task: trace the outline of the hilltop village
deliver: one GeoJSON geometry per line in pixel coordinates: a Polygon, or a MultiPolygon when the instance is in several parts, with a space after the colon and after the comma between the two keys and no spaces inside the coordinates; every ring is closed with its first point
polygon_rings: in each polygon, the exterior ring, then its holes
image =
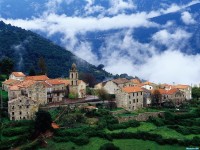
{"type": "MultiPolygon", "coordinates": [[[[47,75],[28,76],[21,72],[12,72],[7,80],[2,83],[2,89],[8,92],[8,112],[10,120],[33,119],[35,114],[38,110],[40,106],[53,103],[61,102],[67,98],[79,99],[83,100],[87,97],[86,93],[86,89],[87,83],[79,79],[79,75],[78,70],[75,64],[72,64],[71,70],[69,72],[69,79],[59,78],[55,79],[51,79],[46,76],[47,75]]],[[[142,82],[138,79],[133,79],[129,80],[125,78],[120,78],[98,83],[94,88],[95,90],[104,89],[109,95],[114,95],[115,99],[116,106],[124,109],[128,111],[134,111],[144,107],[148,107],[155,103],[160,105],[166,102],[171,102],[178,106],[183,102],[191,99],[191,87],[188,85],[181,85],[157,84],[150,82],[142,82]]]]}

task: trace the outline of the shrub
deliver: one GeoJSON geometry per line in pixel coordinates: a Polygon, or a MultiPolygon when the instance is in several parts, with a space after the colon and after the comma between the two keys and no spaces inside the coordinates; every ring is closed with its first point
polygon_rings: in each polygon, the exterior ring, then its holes
{"type": "Polygon", "coordinates": [[[152,123],[157,126],[164,126],[165,125],[162,119],[160,118],[154,118],[150,117],[148,121],[152,123]]]}
{"type": "Polygon", "coordinates": [[[85,145],[89,143],[89,138],[87,136],[84,135],[80,136],[71,138],[71,141],[75,143],[75,144],[80,146],[85,145]]]}
{"type": "Polygon", "coordinates": [[[53,137],[53,140],[58,143],[61,142],[68,142],[70,140],[66,137],[53,137]]]}
{"type": "Polygon", "coordinates": [[[101,150],[120,150],[119,147],[116,146],[112,143],[107,143],[103,145],[98,149],[101,150]]]}
{"type": "Polygon", "coordinates": [[[16,128],[5,128],[3,131],[3,136],[8,136],[9,137],[23,134],[29,132],[29,129],[31,128],[27,127],[18,127],[16,128]]]}

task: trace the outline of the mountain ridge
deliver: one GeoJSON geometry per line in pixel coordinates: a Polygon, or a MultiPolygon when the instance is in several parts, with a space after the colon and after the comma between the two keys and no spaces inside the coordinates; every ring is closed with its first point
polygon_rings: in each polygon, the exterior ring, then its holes
{"type": "Polygon", "coordinates": [[[102,69],[99,69],[95,66],[90,64],[86,61],[78,57],[71,52],[55,44],[51,41],[31,31],[28,31],[21,28],[5,24],[3,21],[0,21],[0,54],[1,58],[5,56],[10,58],[14,60],[15,65],[14,69],[17,71],[21,71],[27,74],[32,66],[38,71],[39,69],[37,64],[40,57],[44,57],[47,66],[48,72],[49,77],[55,78],[56,77],[68,77],[68,72],[72,64],[72,63],[76,63],[78,68],[80,72],[93,74],[97,79],[97,81],[101,81],[108,77],[112,77],[112,75],[102,69]]]}

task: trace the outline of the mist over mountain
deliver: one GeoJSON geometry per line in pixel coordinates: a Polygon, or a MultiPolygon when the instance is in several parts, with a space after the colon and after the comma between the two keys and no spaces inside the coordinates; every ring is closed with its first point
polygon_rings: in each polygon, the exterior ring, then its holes
{"type": "Polygon", "coordinates": [[[43,57],[47,66],[47,75],[52,78],[61,77],[69,77],[69,71],[71,68],[72,63],[76,63],[80,73],[89,73],[96,77],[96,81],[101,81],[113,76],[102,69],[104,68],[98,68],[95,66],[90,64],[84,60],[76,56],[70,52],[61,47],[56,45],[50,41],[30,31],[27,31],[23,29],[9,25],[7,25],[0,21],[0,54],[1,58],[3,57],[7,57],[11,58],[14,62],[15,66],[15,71],[21,71],[28,74],[32,66],[39,73],[38,62],[40,57],[43,57]]]}
{"type": "Polygon", "coordinates": [[[200,1],[198,0],[118,0],[114,1],[110,0],[85,0],[81,1],[71,0],[35,0],[34,2],[30,0],[17,1],[7,0],[0,0],[0,20],[11,24],[37,33],[68,49],[74,54],[94,65],[104,64],[107,71],[120,74],[125,73],[134,76],[138,76],[144,79],[154,81],[152,82],[185,83],[189,84],[194,83],[199,83],[200,79],[199,75],[200,71],[199,62],[200,64],[200,24],[200,1]]]}

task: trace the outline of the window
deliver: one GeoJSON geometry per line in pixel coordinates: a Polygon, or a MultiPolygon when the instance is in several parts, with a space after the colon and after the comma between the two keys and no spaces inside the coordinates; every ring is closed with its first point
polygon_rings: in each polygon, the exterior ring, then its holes
{"type": "Polygon", "coordinates": [[[23,106],[19,106],[19,109],[23,108],[21,107],[23,106]]]}
{"type": "Polygon", "coordinates": [[[22,102],[21,99],[20,102],[22,102]]]}
{"type": "Polygon", "coordinates": [[[14,109],[14,106],[12,106],[12,109],[14,109]]]}
{"type": "Polygon", "coordinates": [[[12,115],[14,115],[14,112],[12,112],[12,115]]]}
{"type": "Polygon", "coordinates": [[[130,100],[130,96],[129,94],[129,98],[130,100]]]}
{"type": "Polygon", "coordinates": [[[133,103],[135,103],[135,99],[133,99],[133,103]]]}
{"type": "Polygon", "coordinates": [[[138,103],[138,98],[137,101],[138,103]]]}
{"type": "Polygon", "coordinates": [[[137,95],[138,97],[138,92],[137,95]]]}
{"type": "Polygon", "coordinates": [[[142,91],[141,94],[142,96],[142,91]]]}
{"type": "Polygon", "coordinates": [[[29,108],[29,105],[27,105],[26,108],[29,108]]]}
{"type": "Polygon", "coordinates": [[[134,98],[134,94],[133,92],[133,96],[134,98]]]}
{"type": "Polygon", "coordinates": [[[129,101],[129,104],[131,104],[131,101],[129,101]]]}
{"type": "Polygon", "coordinates": [[[19,114],[21,115],[22,113],[20,110],[19,114]]]}

